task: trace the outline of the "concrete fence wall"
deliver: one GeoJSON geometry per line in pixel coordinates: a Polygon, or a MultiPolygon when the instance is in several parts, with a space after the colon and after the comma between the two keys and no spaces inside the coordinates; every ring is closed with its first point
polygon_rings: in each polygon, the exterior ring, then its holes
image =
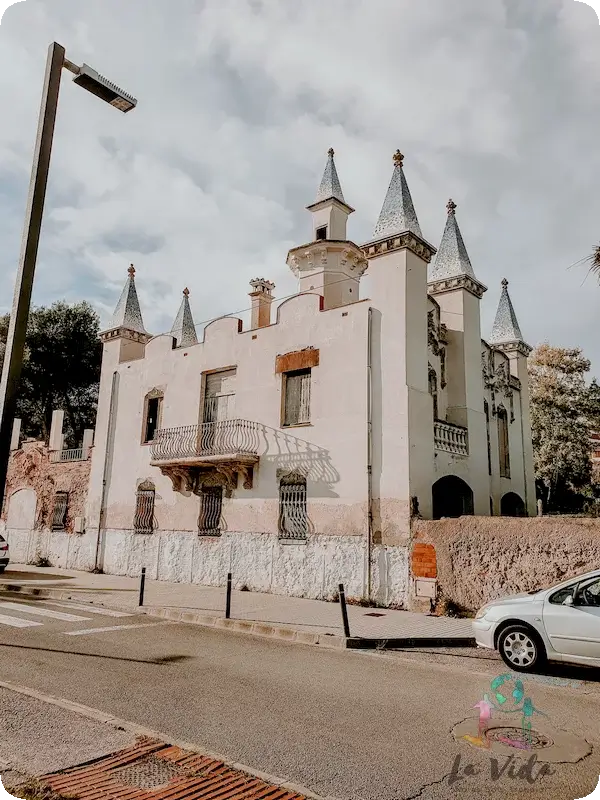
{"type": "Polygon", "coordinates": [[[508,594],[539,589],[589,570],[600,568],[600,520],[583,518],[559,517],[524,518],[465,517],[436,521],[415,520],[413,524],[412,579],[437,577],[439,598],[450,600],[466,609],[475,610],[489,600],[508,594]]]}

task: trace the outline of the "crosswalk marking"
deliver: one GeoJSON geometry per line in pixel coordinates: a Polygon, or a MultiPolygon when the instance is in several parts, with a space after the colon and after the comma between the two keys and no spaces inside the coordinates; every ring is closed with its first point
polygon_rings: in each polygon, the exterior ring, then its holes
{"type": "Polygon", "coordinates": [[[157,623],[146,623],[134,625],[119,625],[107,627],[80,630],[63,632],[64,635],[73,636],[79,636],[89,634],[93,634],[114,631],[120,631],[153,627],[161,625],[171,624],[167,622],[161,622],[157,623]]]}
{"type": "Polygon", "coordinates": [[[38,622],[30,620],[27,620],[0,614],[0,625],[4,625],[12,627],[21,628],[37,626],[43,625],[43,623],[38,622]]]}
{"type": "Polygon", "coordinates": [[[90,614],[94,614],[98,615],[118,618],[135,616],[135,614],[131,612],[123,612],[110,609],[94,607],[83,604],[71,603],[62,603],[44,600],[44,605],[50,605],[54,607],[67,608],[84,611],[90,614]]]}
{"type": "Polygon", "coordinates": [[[88,617],[79,616],[37,607],[33,608],[24,604],[0,601],[0,609],[5,609],[13,611],[19,611],[26,614],[30,614],[36,616],[44,616],[59,620],[71,622],[85,621],[91,619],[88,617]]]}

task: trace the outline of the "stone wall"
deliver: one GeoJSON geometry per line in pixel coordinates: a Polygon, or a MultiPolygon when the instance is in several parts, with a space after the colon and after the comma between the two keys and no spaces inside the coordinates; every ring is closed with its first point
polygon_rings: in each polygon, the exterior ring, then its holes
{"type": "Polygon", "coordinates": [[[600,519],[561,517],[522,518],[492,517],[464,517],[437,521],[414,520],[413,525],[413,577],[437,577],[429,572],[425,575],[422,568],[435,562],[438,582],[438,597],[443,600],[449,600],[466,609],[475,610],[488,601],[504,595],[543,588],[581,573],[600,567],[600,519]],[[435,560],[424,561],[424,543],[435,547],[435,560]]]}
{"type": "Polygon", "coordinates": [[[55,566],[66,567],[72,541],[81,538],[74,530],[75,519],[84,515],[90,467],[90,460],[51,463],[48,447],[40,442],[28,442],[10,455],[5,501],[0,520],[0,528],[9,542],[11,562],[16,563],[34,562],[41,558],[46,558],[55,566]],[[64,531],[52,531],[52,524],[55,496],[59,491],[68,493],[68,504],[64,531]]]}

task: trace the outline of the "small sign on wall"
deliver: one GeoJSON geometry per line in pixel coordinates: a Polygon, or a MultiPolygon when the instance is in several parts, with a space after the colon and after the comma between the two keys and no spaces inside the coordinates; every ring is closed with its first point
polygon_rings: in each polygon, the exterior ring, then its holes
{"type": "Polygon", "coordinates": [[[437,582],[435,579],[421,578],[415,578],[415,597],[428,598],[435,601],[437,589],[437,582]]]}

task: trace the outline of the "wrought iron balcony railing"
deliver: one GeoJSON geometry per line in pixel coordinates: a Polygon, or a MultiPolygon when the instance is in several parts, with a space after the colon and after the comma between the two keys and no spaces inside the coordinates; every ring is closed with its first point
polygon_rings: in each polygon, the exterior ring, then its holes
{"type": "Polygon", "coordinates": [[[449,423],[436,421],[434,425],[434,443],[435,449],[449,452],[457,455],[468,456],[469,452],[468,445],[468,432],[466,428],[449,423]]]}
{"type": "Polygon", "coordinates": [[[260,427],[258,423],[239,419],[232,419],[192,426],[162,429],[157,430],[152,447],[152,461],[158,462],[163,461],[167,462],[179,459],[190,459],[214,456],[241,455],[258,455],[260,442],[260,427]]]}

